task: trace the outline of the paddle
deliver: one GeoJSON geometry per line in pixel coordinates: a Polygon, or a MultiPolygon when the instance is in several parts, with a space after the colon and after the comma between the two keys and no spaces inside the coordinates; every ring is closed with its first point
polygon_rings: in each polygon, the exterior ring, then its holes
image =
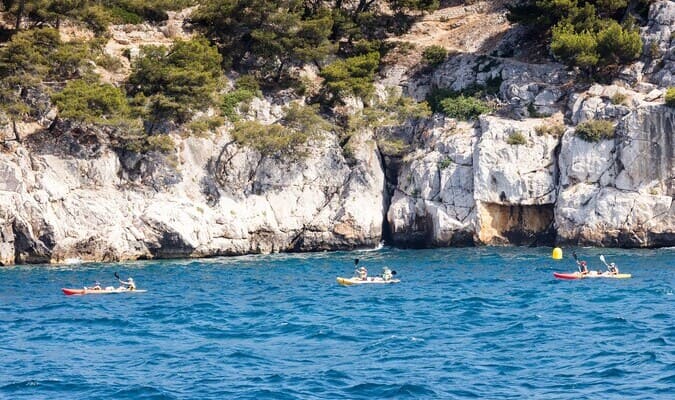
{"type": "Polygon", "coordinates": [[[125,284],[126,284],[126,282],[121,280],[120,276],[119,276],[118,272],[115,272],[114,275],[118,280],[120,283],[125,284]]]}
{"type": "Polygon", "coordinates": [[[599,259],[600,257],[600,259],[609,270],[609,266],[606,262],[604,255],[600,255],[599,259]]]}

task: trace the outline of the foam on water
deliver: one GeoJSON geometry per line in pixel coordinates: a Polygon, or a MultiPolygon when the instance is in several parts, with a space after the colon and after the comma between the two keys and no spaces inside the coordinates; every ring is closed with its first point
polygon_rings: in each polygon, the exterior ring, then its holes
{"type": "MultiPolygon", "coordinates": [[[[562,261],[550,260],[550,248],[477,248],[410,251],[385,248],[377,251],[268,255],[195,260],[153,261],[117,264],[92,263],[75,266],[17,266],[0,270],[0,398],[39,399],[86,397],[126,399],[224,399],[523,398],[664,398],[675,383],[674,273],[675,253],[672,249],[633,251],[603,249],[605,256],[633,275],[633,279],[564,281],[553,279],[552,272],[576,269],[570,257],[562,261]],[[64,297],[61,287],[81,287],[97,280],[105,285],[114,283],[113,272],[132,277],[147,294],[64,297]],[[385,265],[397,271],[402,283],[395,285],[338,286],[334,277],[352,275],[354,257],[376,275],[385,265]]],[[[599,249],[579,249],[591,268],[600,268],[599,249]]]]}

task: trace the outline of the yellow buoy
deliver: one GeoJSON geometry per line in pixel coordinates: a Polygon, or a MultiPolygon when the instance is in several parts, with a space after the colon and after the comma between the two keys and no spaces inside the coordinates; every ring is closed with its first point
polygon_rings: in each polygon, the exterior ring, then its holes
{"type": "Polygon", "coordinates": [[[562,259],[563,255],[562,249],[558,247],[557,247],[553,249],[552,256],[553,259],[558,260],[562,259]]]}

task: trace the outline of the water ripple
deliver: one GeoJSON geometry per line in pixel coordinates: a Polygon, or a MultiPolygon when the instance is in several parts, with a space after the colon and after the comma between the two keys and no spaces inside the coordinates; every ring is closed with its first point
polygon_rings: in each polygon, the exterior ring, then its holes
{"type": "MultiPolygon", "coordinates": [[[[23,266],[0,269],[0,398],[47,399],[74,397],[134,399],[505,399],[541,398],[580,399],[669,398],[675,385],[675,327],[673,323],[673,250],[641,251],[603,249],[607,257],[619,262],[634,278],[620,281],[562,281],[554,279],[551,272],[573,270],[573,261],[550,261],[550,249],[486,248],[423,250],[382,249],[377,251],[271,255],[115,264],[94,263],[62,268],[23,266]],[[131,276],[149,292],[136,296],[64,297],[59,288],[105,279],[116,271],[131,276]],[[344,287],[335,284],[335,276],[351,275],[356,257],[375,274],[384,264],[397,271],[402,281],[399,285],[344,287]],[[29,293],[20,289],[28,282],[34,290],[29,293]]],[[[577,250],[596,260],[600,249],[577,250]]]]}

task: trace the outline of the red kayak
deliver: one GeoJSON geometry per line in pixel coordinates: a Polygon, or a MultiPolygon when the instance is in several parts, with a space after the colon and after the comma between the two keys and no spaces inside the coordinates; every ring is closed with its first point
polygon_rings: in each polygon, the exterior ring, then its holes
{"type": "Polygon", "coordinates": [[[85,289],[80,289],[62,288],[63,293],[66,295],[78,295],[101,294],[114,294],[131,292],[136,293],[142,293],[147,291],[145,290],[132,290],[122,287],[118,288],[93,289],[83,288],[85,289]]]}
{"type": "Polygon", "coordinates": [[[622,279],[631,278],[632,274],[614,274],[607,272],[603,273],[599,273],[592,271],[586,274],[581,274],[580,272],[566,273],[553,272],[554,277],[560,279],[573,280],[580,279],[599,278],[622,279]]]}

